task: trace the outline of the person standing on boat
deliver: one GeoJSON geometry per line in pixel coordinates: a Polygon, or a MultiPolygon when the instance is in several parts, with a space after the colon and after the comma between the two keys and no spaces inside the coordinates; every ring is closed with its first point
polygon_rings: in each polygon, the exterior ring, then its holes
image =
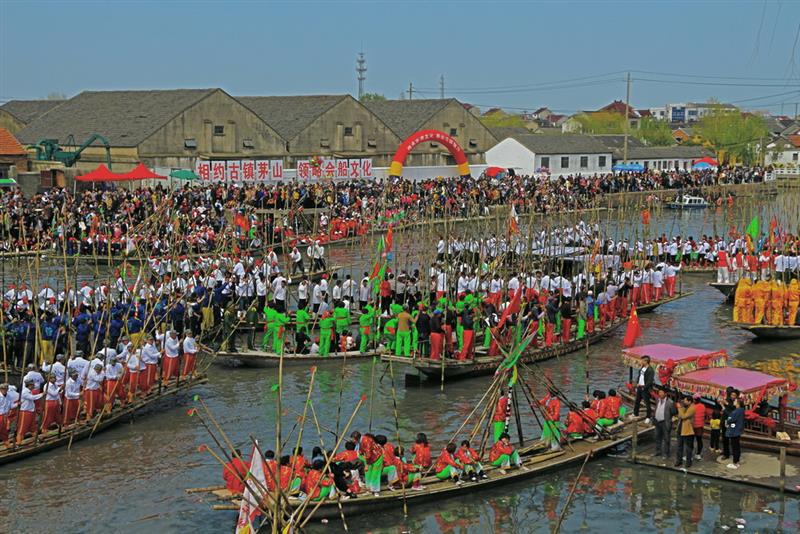
{"type": "Polygon", "coordinates": [[[541,440],[546,443],[549,443],[551,450],[561,450],[560,441],[561,437],[560,428],[560,415],[561,403],[554,389],[550,389],[545,397],[537,402],[543,407],[544,425],[542,431],[541,440]]]}
{"type": "Polygon", "coordinates": [[[11,404],[11,400],[8,394],[9,386],[6,382],[5,383],[0,384],[0,444],[4,445],[6,448],[10,447],[9,433],[10,425],[9,414],[12,408],[11,404]]]}
{"type": "Polygon", "coordinates": [[[17,433],[16,442],[19,446],[28,434],[35,432],[36,424],[36,408],[35,403],[45,395],[44,393],[33,394],[31,389],[34,385],[33,381],[29,379],[24,381],[20,397],[19,411],[19,415],[17,423],[17,433]]]}
{"type": "Polygon", "coordinates": [[[690,397],[686,396],[677,404],[678,420],[678,433],[677,454],[675,467],[679,467],[683,465],[685,459],[686,468],[691,468],[692,464],[693,456],[694,430],[693,425],[695,412],[695,408],[690,397]]]}
{"type": "Polygon", "coordinates": [[[511,408],[507,394],[505,389],[501,389],[499,398],[498,398],[492,418],[493,438],[495,442],[499,441],[501,435],[506,432],[506,422],[511,418],[511,408]]]}
{"type": "Polygon", "coordinates": [[[645,355],[642,359],[642,364],[639,370],[636,385],[636,394],[633,413],[634,417],[638,417],[641,403],[644,401],[646,410],[646,423],[649,423],[652,415],[652,409],[650,399],[650,394],[653,386],[655,373],[650,364],[650,357],[645,355]]]}
{"type": "Polygon", "coordinates": [[[397,337],[395,343],[395,355],[398,356],[402,355],[406,357],[410,357],[411,345],[411,330],[414,319],[408,311],[408,305],[405,305],[397,315],[397,337]]]}
{"type": "Polygon", "coordinates": [[[53,424],[60,424],[60,420],[62,411],[61,406],[61,388],[56,383],[56,378],[54,374],[49,374],[47,382],[44,387],[45,399],[45,403],[41,427],[41,432],[47,432],[53,424]]]}
{"type": "Polygon", "coordinates": [[[786,324],[789,326],[796,326],[798,307],[800,304],[800,285],[798,284],[798,280],[793,278],[789,283],[786,292],[786,299],[787,313],[786,324]]]}
{"type": "Polygon", "coordinates": [[[179,361],[181,344],[177,336],[177,332],[171,330],[166,334],[157,334],[157,339],[163,343],[163,352],[164,358],[162,361],[162,372],[163,380],[166,382],[179,375],[179,361]]]}
{"type": "Polygon", "coordinates": [[[671,439],[672,417],[677,413],[673,402],[668,396],[666,390],[662,388],[658,390],[658,398],[654,412],[654,416],[656,457],[661,456],[666,459],[670,457],[671,439]]]}

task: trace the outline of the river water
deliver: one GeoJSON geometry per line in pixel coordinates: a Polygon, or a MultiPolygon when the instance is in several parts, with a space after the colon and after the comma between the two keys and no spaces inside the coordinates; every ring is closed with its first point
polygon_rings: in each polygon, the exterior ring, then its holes
{"type": "MultiPolygon", "coordinates": [[[[221,484],[221,467],[208,453],[197,450],[201,444],[214,444],[196,417],[187,416],[191,394],[161,403],[154,412],[73,445],[71,451],[59,450],[0,468],[0,532],[231,532],[237,512],[210,510],[210,500],[201,494],[186,495],[185,488],[221,484]]],[[[800,528],[800,501],[771,492],[628,464],[624,459],[606,458],[587,464],[562,526],[562,532],[658,531],[663,532],[717,532],[736,527],[735,519],[746,519],[745,532],[797,532],[800,528]]],[[[370,397],[356,416],[353,428],[387,434],[393,442],[409,443],[416,432],[425,431],[437,447],[455,431],[483,394],[491,378],[479,378],[446,384],[443,393],[437,385],[404,386],[402,368],[393,368],[399,429],[393,411],[392,377],[379,365],[361,362],[343,368],[335,363],[319,365],[312,400],[321,425],[324,445],[330,448],[338,418],[342,427],[363,393],[370,397]]],[[[518,483],[411,508],[407,518],[398,510],[347,519],[352,532],[551,532],[578,473],[578,467],[518,483]]],[[[655,313],[641,317],[644,343],[663,342],[728,350],[738,364],[783,371],[797,381],[799,342],[753,343],[748,334],[727,325],[731,314],[720,293],[706,285],[710,275],[686,275],[681,287],[694,295],[659,308],[655,313]]],[[[275,437],[275,396],[270,387],[278,381],[276,369],[230,369],[211,366],[208,384],[195,389],[233,442],[249,453],[251,435],[262,440],[263,448],[273,448],[275,437]]],[[[767,199],[732,212],[656,213],[652,230],[705,233],[718,232],[759,212],[763,218],[775,209],[796,220],[797,197],[788,195],[767,199]]],[[[588,358],[590,389],[616,387],[628,377],[619,360],[623,330],[591,349],[588,358]]],[[[540,364],[545,373],[572,398],[579,401],[585,391],[586,356],[580,352],[540,364]]],[[[283,436],[289,432],[303,406],[310,372],[306,367],[288,367],[284,374],[283,436]]],[[[312,421],[305,427],[303,444],[308,451],[321,441],[312,421]]],[[[335,262],[370,254],[372,244],[339,252],[335,262]]],[[[419,247],[419,240],[405,233],[398,241],[398,255],[419,247]]],[[[340,532],[342,523],[310,523],[312,532],[340,532]]],[[[527,440],[539,434],[530,413],[522,415],[527,440]]],[[[296,431],[290,435],[292,447],[297,439],[296,431]]]]}

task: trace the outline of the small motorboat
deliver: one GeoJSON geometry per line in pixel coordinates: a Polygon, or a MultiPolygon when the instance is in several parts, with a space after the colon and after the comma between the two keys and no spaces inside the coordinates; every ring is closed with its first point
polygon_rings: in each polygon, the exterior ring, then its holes
{"type": "Polygon", "coordinates": [[[686,195],[678,196],[674,201],[668,203],[667,207],[671,209],[694,209],[707,208],[711,205],[706,200],[701,197],[686,195]]]}

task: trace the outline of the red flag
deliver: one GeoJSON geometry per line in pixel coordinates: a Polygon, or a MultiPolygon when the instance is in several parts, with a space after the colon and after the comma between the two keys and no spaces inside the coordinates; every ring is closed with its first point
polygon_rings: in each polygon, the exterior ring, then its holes
{"type": "Polygon", "coordinates": [[[510,315],[519,312],[521,304],[522,288],[518,288],[515,292],[508,306],[504,310],[499,321],[498,326],[502,327],[510,315]]]}
{"type": "Polygon", "coordinates": [[[519,233],[519,228],[517,222],[514,218],[510,218],[509,221],[509,227],[508,231],[509,235],[515,235],[519,233]]]}
{"type": "Polygon", "coordinates": [[[649,225],[650,221],[650,213],[649,209],[645,209],[641,211],[642,220],[642,224],[645,225],[649,225]]]}
{"type": "Polygon", "coordinates": [[[383,253],[387,254],[392,251],[393,237],[393,228],[390,224],[385,237],[385,247],[383,253]]]}
{"type": "Polygon", "coordinates": [[[634,346],[637,339],[643,334],[639,322],[637,313],[634,306],[631,310],[630,317],[626,329],[626,331],[623,342],[623,348],[629,348],[634,346]]]}

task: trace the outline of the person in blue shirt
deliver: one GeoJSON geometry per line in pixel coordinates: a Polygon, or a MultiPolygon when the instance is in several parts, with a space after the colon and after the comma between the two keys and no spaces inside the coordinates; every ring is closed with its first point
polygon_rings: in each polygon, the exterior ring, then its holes
{"type": "Polygon", "coordinates": [[[732,399],[733,405],[733,409],[728,416],[725,422],[725,434],[730,443],[730,448],[732,455],[732,463],[728,464],[726,468],[734,469],[738,469],[740,466],[741,447],[740,440],[744,428],[745,414],[741,398],[732,399]]]}
{"type": "Polygon", "coordinates": [[[83,306],[81,306],[79,312],[74,318],[72,323],[75,330],[76,346],[77,350],[81,350],[86,354],[90,353],[89,338],[91,331],[91,317],[85,310],[83,306]]]}
{"type": "Polygon", "coordinates": [[[185,307],[181,299],[176,299],[175,303],[174,303],[170,312],[170,316],[173,330],[177,332],[179,336],[183,334],[184,328],[184,323],[185,307]]]}

